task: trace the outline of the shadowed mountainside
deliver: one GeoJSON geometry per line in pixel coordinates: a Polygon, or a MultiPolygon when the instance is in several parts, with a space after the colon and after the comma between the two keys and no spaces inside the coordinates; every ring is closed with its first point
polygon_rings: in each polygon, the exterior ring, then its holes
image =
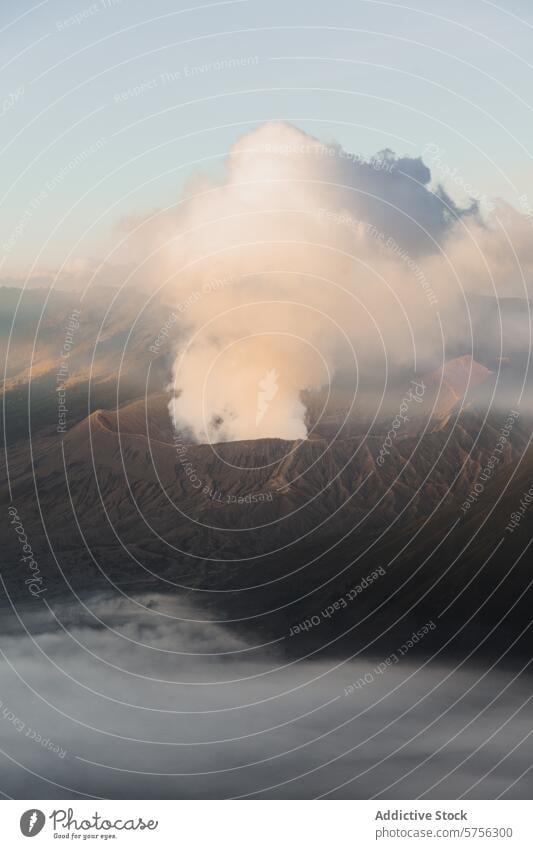
{"type": "MultiPolygon", "coordinates": [[[[300,640],[285,643],[290,651],[345,644],[364,646],[384,632],[391,637],[416,622],[437,617],[448,606],[445,624],[439,630],[439,639],[446,638],[484,601],[474,628],[482,630],[513,604],[527,584],[527,516],[512,534],[504,528],[533,475],[533,456],[527,446],[531,429],[528,420],[516,419],[504,441],[500,438],[507,416],[495,414],[486,418],[476,409],[450,410],[415,434],[399,432],[382,464],[377,462],[388,424],[383,422],[369,435],[340,437],[330,442],[317,430],[309,440],[290,442],[274,439],[195,446],[172,432],[166,394],[154,394],[113,411],[98,410],[63,434],[44,432],[30,443],[17,441],[8,452],[12,496],[46,577],[48,596],[116,587],[127,593],[148,589],[176,593],[201,609],[208,618],[236,619],[235,626],[257,631],[267,639],[286,639],[292,624],[315,615],[380,566],[386,573],[350,605],[300,640]],[[461,509],[498,448],[498,461],[467,511],[461,509]]],[[[28,595],[22,580],[15,534],[7,534],[7,565],[3,573],[9,595],[23,601],[28,595]]],[[[531,597],[527,593],[514,612],[512,626],[520,624],[531,597]]]]}

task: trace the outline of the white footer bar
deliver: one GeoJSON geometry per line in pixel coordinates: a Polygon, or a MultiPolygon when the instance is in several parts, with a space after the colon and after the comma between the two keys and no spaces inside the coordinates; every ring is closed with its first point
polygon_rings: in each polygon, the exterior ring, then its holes
{"type": "Polygon", "coordinates": [[[36,848],[66,845],[175,848],[198,849],[280,849],[324,847],[349,847],[365,849],[370,846],[405,847],[504,847],[511,849],[532,849],[531,803],[527,801],[437,801],[431,802],[393,801],[181,801],[141,800],[97,801],[9,801],[0,802],[2,845],[7,847],[32,845],[36,848]]]}

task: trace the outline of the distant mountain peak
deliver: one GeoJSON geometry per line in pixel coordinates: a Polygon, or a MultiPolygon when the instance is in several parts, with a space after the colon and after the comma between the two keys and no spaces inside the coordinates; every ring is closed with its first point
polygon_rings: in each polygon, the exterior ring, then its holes
{"type": "Polygon", "coordinates": [[[464,399],[466,395],[486,380],[492,373],[488,368],[476,361],[469,355],[464,355],[445,362],[442,366],[430,373],[423,376],[423,381],[429,390],[421,413],[430,413],[432,418],[438,419],[442,426],[448,419],[456,405],[464,399]]]}

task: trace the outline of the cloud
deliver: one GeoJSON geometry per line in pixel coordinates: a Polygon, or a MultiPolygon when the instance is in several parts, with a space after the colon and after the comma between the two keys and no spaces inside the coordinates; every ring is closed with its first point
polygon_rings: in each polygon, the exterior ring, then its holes
{"type": "Polygon", "coordinates": [[[302,391],[330,387],[335,379],[355,384],[370,375],[383,386],[391,369],[418,370],[424,363],[438,365],[447,349],[462,342],[468,352],[471,332],[465,297],[473,294],[508,295],[517,289],[523,269],[529,281],[533,258],[527,218],[500,204],[488,222],[482,219],[476,203],[460,209],[441,186],[432,187],[430,170],[421,158],[398,157],[386,149],[368,161],[347,153],[336,143],[325,144],[287,123],[266,123],[240,138],[228,153],[223,182],[198,175],[191,180],[177,209],[132,223],[131,248],[137,250],[153,288],[163,291],[179,311],[186,338],[174,361],[170,411],[176,428],[203,442],[274,437],[297,439],[307,435],[302,391]],[[278,390],[259,418],[256,406],[262,380],[275,371],[278,390]]]}
{"type": "MultiPolygon", "coordinates": [[[[531,761],[527,738],[530,726],[526,708],[507,721],[531,697],[528,681],[502,668],[485,676],[475,667],[454,668],[434,662],[428,667],[407,657],[348,696],[344,688],[373,670],[383,658],[367,658],[341,663],[333,658],[292,663],[281,652],[257,648],[222,625],[202,622],[202,612],[172,597],[153,594],[126,601],[93,596],[84,600],[95,616],[65,603],[53,606],[62,628],[49,616],[19,612],[35,642],[26,637],[10,612],[3,616],[2,649],[9,662],[0,665],[0,746],[4,753],[2,791],[15,798],[82,798],[88,795],[107,798],[224,798],[246,794],[274,798],[312,798],[344,784],[334,795],[345,798],[366,798],[380,792],[388,798],[415,798],[443,779],[429,794],[429,799],[455,798],[481,778],[471,795],[491,799],[526,771],[531,761]]],[[[509,798],[529,798],[531,789],[526,777],[511,789],[509,798]]]]}

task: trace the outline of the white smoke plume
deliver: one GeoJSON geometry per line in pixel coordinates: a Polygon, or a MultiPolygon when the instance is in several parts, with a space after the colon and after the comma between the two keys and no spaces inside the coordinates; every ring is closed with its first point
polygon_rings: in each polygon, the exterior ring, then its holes
{"type": "MultiPolygon", "coordinates": [[[[330,387],[333,378],[341,378],[355,387],[359,376],[370,373],[385,384],[389,370],[403,365],[414,370],[424,361],[442,361],[444,349],[469,327],[464,323],[465,293],[493,293],[498,286],[507,294],[517,260],[509,246],[504,250],[506,234],[482,221],[475,203],[460,210],[441,187],[431,187],[431,173],[421,159],[397,158],[388,150],[367,161],[347,154],[336,144],[324,144],[287,123],[268,123],[243,136],[228,152],[224,182],[198,177],[190,183],[176,211],[151,218],[135,236],[145,248],[148,237],[157,288],[166,293],[179,312],[185,340],[174,361],[171,413],[176,428],[203,442],[275,437],[295,440],[306,436],[306,410],[301,398],[303,391],[330,387]],[[275,374],[276,391],[269,393],[260,383],[275,374]]],[[[517,213],[511,224],[531,266],[530,223],[517,213]]]]}

